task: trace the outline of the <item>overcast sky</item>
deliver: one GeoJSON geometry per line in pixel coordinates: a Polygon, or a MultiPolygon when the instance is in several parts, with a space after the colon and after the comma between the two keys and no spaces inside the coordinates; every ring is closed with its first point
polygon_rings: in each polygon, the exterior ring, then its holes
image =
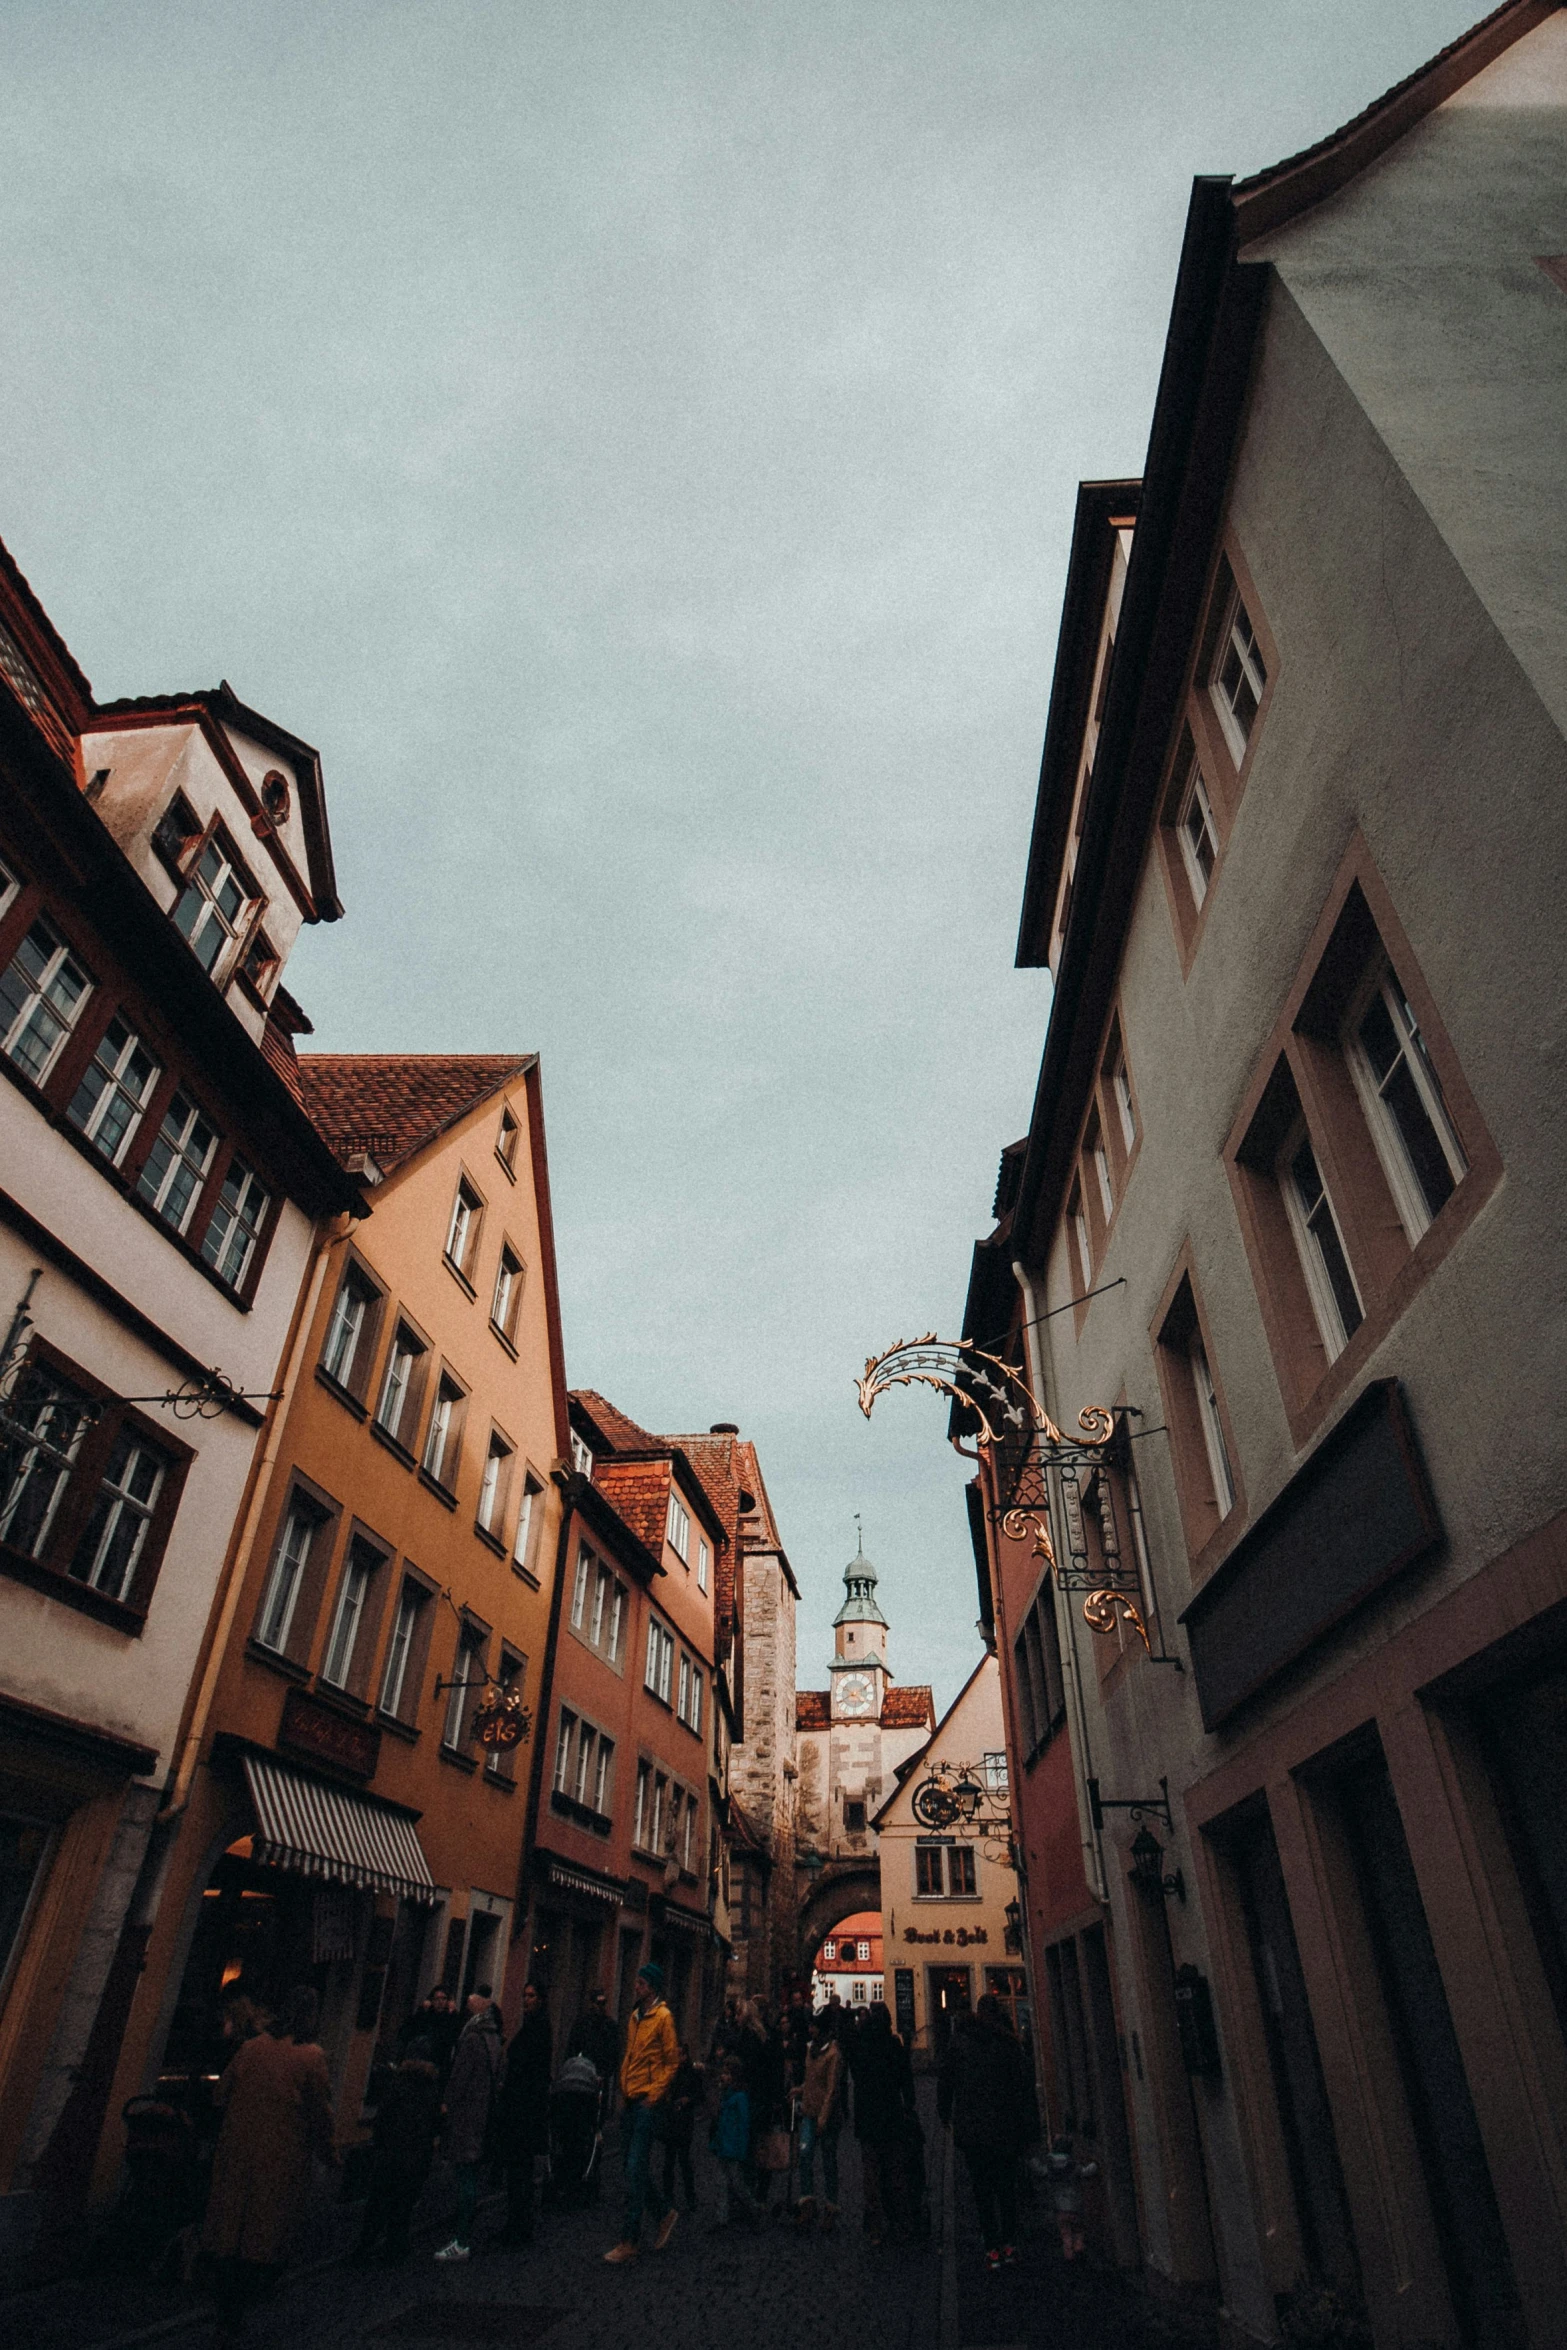
{"type": "Polygon", "coordinates": [[[657,1430],[737,1420],[755,1440],[803,1593],[799,1681],[818,1685],[860,1509],[899,1672],[951,1699],[978,1651],[962,1481],[937,1398],[904,1391],[861,1420],[851,1383],[867,1353],[930,1328],[958,1336],[972,1238],[987,1228],[999,1149],[1027,1125],[1049,983],[1011,965],[1075,482],[1140,471],[1191,176],[1262,168],[1342,123],[1477,17],[1483,0],[694,0],[178,5],[9,0],[0,9],[0,530],[102,697],[231,681],[243,697],[321,748],[346,921],[308,936],[288,970],[324,1049],[541,1051],[569,1372],[657,1430]]]}

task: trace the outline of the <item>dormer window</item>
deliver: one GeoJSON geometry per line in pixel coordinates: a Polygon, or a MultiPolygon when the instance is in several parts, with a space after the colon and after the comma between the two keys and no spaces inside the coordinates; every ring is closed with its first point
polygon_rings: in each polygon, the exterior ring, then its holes
{"type": "Polygon", "coordinates": [[[238,936],[252,893],[218,837],[213,837],[203,849],[173,910],[174,922],[209,975],[238,936]]]}
{"type": "Polygon", "coordinates": [[[281,771],[273,769],[262,780],[260,799],[266,819],[274,827],[286,824],[290,813],[290,791],[288,779],[281,771]]]}
{"type": "Polygon", "coordinates": [[[269,995],[280,968],[280,959],[274,946],[263,931],[258,930],[253,936],[245,952],[241,968],[243,979],[255,994],[264,998],[269,995]]]}

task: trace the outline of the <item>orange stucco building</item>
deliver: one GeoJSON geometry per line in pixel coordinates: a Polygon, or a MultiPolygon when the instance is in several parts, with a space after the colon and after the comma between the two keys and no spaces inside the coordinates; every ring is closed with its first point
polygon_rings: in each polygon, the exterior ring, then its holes
{"type": "MultiPolygon", "coordinates": [[[[316,1056],[299,1062],[299,1093],[342,1163],[364,1181],[370,1214],[335,1239],[320,1261],[267,1439],[266,1468],[185,1727],[187,1779],[111,2109],[159,2080],[183,2082],[196,2102],[224,2060],[224,2005],[241,1991],[271,2005],[304,1980],[319,1988],[341,2137],[355,2137],[371,2058],[436,1980],[460,1991],[505,1978],[527,1840],[534,1733],[511,1748],[479,1744],[475,1716],[496,1682],[536,1715],[546,1654],[568,1433],[538,1066],[533,1056],[316,1056]]],[[[120,2151],[112,2124],[101,2157],[108,2177],[120,2151]]]]}

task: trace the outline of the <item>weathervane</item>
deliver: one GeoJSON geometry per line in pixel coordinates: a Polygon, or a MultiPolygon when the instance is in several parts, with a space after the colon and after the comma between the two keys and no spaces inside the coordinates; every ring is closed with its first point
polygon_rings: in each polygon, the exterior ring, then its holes
{"type": "Polygon", "coordinates": [[[950,1440],[960,1455],[993,1465],[992,1488],[1001,1491],[997,1456],[1012,1467],[1013,1499],[1000,1512],[1001,1531],[1013,1540],[1032,1538],[1032,1555],[1043,1560],[1062,1590],[1084,1591],[1083,1619],[1095,1633],[1112,1633],[1119,1618],[1131,1624],[1151,1656],[1137,1575],[1123,1564],[1106,1479],[1098,1477],[1101,1558],[1090,1560],[1084,1526],[1081,1470],[1101,1471],[1117,1434],[1117,1414],[1107,1406],[1093,1404],[1080,1411],[1075,1436],[1059,1430],[1016,1368],[968,1340],[949,1342],[931,1333],[913,1341],[900,1341],[868,1361],[856,1384],[861,1411],[869,1418],[878,1395],[895,1386],[924,1384],[948,1396],[979,1423],[972,1446],[955,1433],[950,1440]],[[1069,1559],[1063,1567],[1051,1536],[1048,1494],[1042,1473],[1058,1472],[1069,1559]],[[1022,1499],[1019,1492],[1030,1470],[1036,1473],[1037,1491],[1022,1499]]]}

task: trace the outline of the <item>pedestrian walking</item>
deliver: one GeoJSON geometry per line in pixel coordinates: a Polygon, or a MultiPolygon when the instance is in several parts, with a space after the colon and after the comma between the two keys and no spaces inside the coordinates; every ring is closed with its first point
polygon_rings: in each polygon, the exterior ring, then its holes
{"type": "Polygon", "coordinates": [[[975,2014],[956,2025],[938,2070],[938,2115],[964,2157],[978,2210],[987,2268],[994,2270],[1018,2262],[1018,2161],[1036,2126],[1032,2090],[1026,2059],[999,1998],[989,1992],[980,1998],[975,2014]]]}
{"type": "Polygon", "coordinates": [[[1068,2137],[1063,2134],[1053,2138],[1047,2153],[1045,2164],[1052,2207],[1056,2215],[1063,2258],[1069,2260],[1081,2256],[1085,2249],[1081,2181],[1096,2174],[1097,2164],[1078,2161],[1068,2137]]]}
{"type": "Polygon", "coordinates": [[[692,2157],[694,2125],[705,2096],[704,2069],[694,2062],[689,2049],[683,2042],[679,2049],[679,2066],[666,2096],[662,2168],[662,2186],[666,2201],[673,2207],[675,2200],[675,2175],[678,2168],[688,2211],[696,2211],[697,2203],[692,2157]]]}
{"type": "Polygon", "coordinates": [[[586,2055],[597,2069],[605,2094],[604,2120],[608,2120],[622,2048],[622,2035],[617,2021],[609,2010],[606,1990],[601,1987],[592,1993],[577,2019],[567,2045],[566,2056],[586,2055]]]}
{"type": "Polygon", "coordinates": [[[618,2077],[622,2098],[622,2145],[627,2202],[621,2239],[603,2256],[608,2264],[623,2264],[639,2257],[643,2208],[650,2210],[656,2226],[655,2250],[663,2251],[673,2234],[679,2214],[666,2201],[653,2175],[652,2150],[661,2130],[663,2102],[679,2067],[678,2047],[673,2019],[663,1999],[663,1969],[651,1960],[640,1968],[618,2077]]]}
{"type": "Polygon", "coordinates": [[[457,2191],[457,2212],[454,2236],[433,2257],[443,2263],[466,2261],[471,2255],[491,2109],[503,2065],[502,2037],[490,1985],[479,1984],[467,2000],[467,2018],[458,2039],[445,2094],[442,2151],[454,2169],[457,2191]]]}
{"type": "Polygon", "coordinates": [[[293,1993],[286,2023],[242,2042],[220,2080],[215,2097],[224,2114],[200,2244],[218,2304],[220,2333],[231,2339],[243,2332],[247,2310],[277,2279],[308,2188],[313,2158],[335,2163],[330,2082],[326,2059],[317,2041],[319,2001],[307,1985],[293,1993]]]}
{"type": "Polygon", "coordinates": [[[412,2214],[432,2166],[441,2108],[440,2074],[428,2043],[416,2038],[409,2041],[383,2088],[373,2124],[373,2155],[360,2238],[353,2258],[363,2265],[379,2255],[390,2266],[409,2256],[412,2214]]]}
{"type": "Polygon", "coordinates": [[[878,2000],[855,2031],[849,2051],[855,2134],[860,2146],[864,2205],[862,2224],[870,2243],[880,2246],[889,2232],[913,2233],[905,2185],[906,2147],[911,2127],[917,2127],[912,2069],[907,2049],[893,2031],[890,2011],[878,2000]]]}
{"type": "Polygon", "coordinates": [[[845,2062],[830,2015],[824,2007],[815,2018],[806,2053],[800,2094],[799,2153],[800,2200],[796,2214],[797,2226],[807,2230],[819,2217],[815,2191],[815,2161],[818,2148],[821,2153],[825,2199],[819,2208],[821,2229],[829,2232],[837,2221],[839,2192],[838,2141],[844,2114],[845,2062]]]}
{"type": "Polygon", "coordinates": [[[438,1983],[412,2013],[399,2034],[399,2047],[404,2049],[416,2039],[424,2041],[437,2068],[443,2088],[450,2071],[456,2046],[464,2021],[450,1992],[438,1983]]]}
{"type": "Polygon", "coordinates": [[[492,2158],[505,2174],[508,2219],[498,2242],[514,2249],[533,2242],[536,2159],[549,2149],[552,2037],[546,1999],[538,1985],[530,1982],[523,1991],[521,2023],[507,2050],[504,2069],[494,2102],[489,2144],[492,2158]]]}
{"type": "Polygon", "coordinates": [[[762,2212],[752,2195],[747,2178],[751,2133],[750,2101],[738,2055],[723,2059],[720,2072],[721,2102],[708,2142],[719,2168],[718,2213],[713,2232],[721,2231],[733,2224],[737,2212],[751,2227],[761,2223],[762,2212]]]}

